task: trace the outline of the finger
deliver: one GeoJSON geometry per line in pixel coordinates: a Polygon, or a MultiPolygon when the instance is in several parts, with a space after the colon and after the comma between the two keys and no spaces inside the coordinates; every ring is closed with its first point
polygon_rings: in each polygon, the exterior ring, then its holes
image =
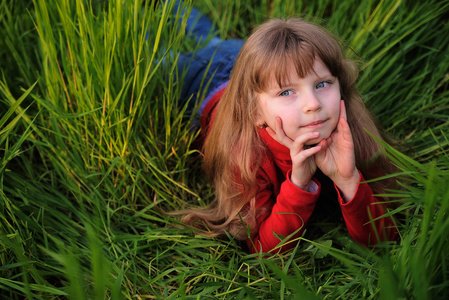
{"type": "Polygon", "coordinates": [[[280,117],[276,117],[275,124],[275,128],[276,138],[278,142],[287,147],[290,149],[291,149],[293,144],[293,140],[288,137],[285,133],[284,129],[283,128],[282,120],[280,117]]]}
{"type": "Polygon", "coordinates": [[[346,111],[344,100],[341,100],[340,105],[340,118],[345,118],[343,119],[347,120],[347,116],[346,111]]]}
{"type": "Polygon", "coordinates": [[[331,143],[332,143],[332,139],[330,138],[326,139],[324,139],[320,141],[320,143],[316,146],[320,146],[321,147],[320,151],[316,154],[315,158],[317,159],[321,159],[327,155],[327,152],[329,148],[331,143]]]}
{"type": "Polygon", "coordinates": [[[292,156],[292,160],[293,160],[297,163],[302,163],[309,158],[316,154],[321,150],[322,150],[322,146],[321,145],[317,145],[317,146],[312,147],[299,152],[294,156],[292,156]]]}
{"type": "Polygon", "coordinates": [[[315,139],[319,137],[319,132],[308,132],[304,134],[303,134],[296,138],[294,142],[293,141],[292,146],[290,149],[294,156],[295,154],[303,150],[306,143],[307,142],[310,140],[311,140],[315,139]]]}
{"type": "Polygon", "coordinates": [[[337,125],[337,132],[339,132],[343,130],[349,130],[349,126],[347,121],[344,117],[340,117],[340,118],[337,125]]]}
{"type": "Polygon", "coordinates": [[[282,129],[279,130],[279,126],[275,124],[276,128],[276,131],[274,130],[270,127],[266,127],[265,129],[266,131],[270,136],[272,138],[281,144],[283,144],[283,146],[286,141],[288,145],[289,144],[288,141],[283,140],[282,134],[286,135],[285,134],[282,129]],[[281,135],[281,137],[278,136],[281,135]],[[278,133],[279,132],[279,135],[278,133]]]}
{"type": "Polygon", "coordinates": [[[275,140],[277,140],[276,132],[272,129],[270,127],[266,127],[265,129],[270,136],[275,140]]]}
{"type": "Polygon", "coordinates": [[[332,136],[338,145],[344,145],[349,146],[347,145],[352,145],[351,147],[353,147],[353,143],[352,133],[348,123],[347,122],[343,117],[339,121],[337,128],[338,128],[337,132],[334,134],[332,136]],[[345,143],[343,144],[340,143],[345,143]]]}
{"type": "Polygon", "coordinates": [[[306,149],[300,152],[296,155],[292,156],[293,168],[298,167],[305,164],[305,163],[309,163],[315,164],[315,160],[313,158],[318,153],[321,151],[322,147],[319,145],[316,146],[308,149],[306,149]]]}
{"type": "Polygon", "coordinates": [[[319,144],[317,144],[323,148],[320,150],[324,151],[331,145],[333,140],[332,137],[329,137],[329,138],[321,140],[319,144]]]}
{"type": "Polygon", "coordinates": [[[347,140],[352,139],[352,136],[350,128],[348,123],[346,119],[342,118],[341,118],[338,125],[339,129],[342,133],[344,138],[345,139],[347,140]]]}

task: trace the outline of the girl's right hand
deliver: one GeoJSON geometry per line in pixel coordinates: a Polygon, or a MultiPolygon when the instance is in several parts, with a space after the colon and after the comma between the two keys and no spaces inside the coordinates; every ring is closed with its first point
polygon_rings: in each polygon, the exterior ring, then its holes
{"type": "Polygon", "coordinates": [[[320,137],[318,132],[309,132],[302,135],[293,140],[286,135],[283,129],[281,117],[276,117],[275,126],[274,130],[269,127],[265,129],[271,137],[283,145],[290,149],[290,154],[292,162],[291,182],[301,189],[307,191],[311,180],[316,171],[317,167],[313,156],[322,149],[320,145],[305,149],[307,148],[304,147],[307,141],[320,137]]]}

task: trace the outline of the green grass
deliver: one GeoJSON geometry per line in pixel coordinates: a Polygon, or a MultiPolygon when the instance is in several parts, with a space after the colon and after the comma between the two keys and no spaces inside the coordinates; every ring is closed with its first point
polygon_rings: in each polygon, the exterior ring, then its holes
{"type": "Polygon", "coordinates": [[[265,256],[247,254],[234,239],[215,239],[194,235],[192,230],[176,226],[178,221],[163,213],[192,205],[203,205],[212,199],[214,192],[201,171],[201,156],[193,143],[199,132],[189,130],[195,120],[178,103],[183,74],[176,72],[177,53],[196,50],[200,47],[186,37],[171,4],[137,1],[0,1],[0,67],[0,299],[141,299],[184,298],[207,299],[261,298],[272,299],[449,299],[449,185],[449,52],[449,1],[299,1],[287,0],[242,1],[196,0],[195,5],[213,19],[222,38],[246,37],[252,28],[269,17],[297,15],[317,21],[345,40],[347,54],[360,62],[360,91],[387,131],[397,141],[396,150],[386,146],[387,152],[400,169],[397,178],[403,189],[390,192],[393,200],[401,203],[393,213],[399,218],[399,239],[397,244],[384,245],[372,250],[361,249],[351,241],[342,225],[326,220],[314,221],[294,250],[281,255],[265,256]]]}

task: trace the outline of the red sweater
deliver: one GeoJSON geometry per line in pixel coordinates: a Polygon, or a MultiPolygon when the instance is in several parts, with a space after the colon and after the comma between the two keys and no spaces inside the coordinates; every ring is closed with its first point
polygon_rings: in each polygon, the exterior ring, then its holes
{"type": "MultiPolygon", "coordinates": [[[[318,171],[313,180],[318,186],[317,190],[313,193],[302,190],[293,184],[290,180],[292,165],[289,149],[271,138],[265,129],[259,129],[259,136],[268,149],[267,153],[257,174],[257,180],[260,184],[256,197],[256,212],[263,212],[256,215],[257,231],[251,233],[251,238],[247,242],[252,252],[268,252],[272,250],[279,244],[280,240],[276,235],[280,237],[286,237],[296,232],[292,239],[301,236],[318,202],[328,205],[330,201],[337,202],[341,210],[349,234],[359,244],[369,246],[383,240],[394,240],[396,232],[395,226],[390,218],[384,218],[376,219],[383,215],[385,211],[380,199],[376,199],[368,183],[360,183],[364,181],[363,175],[360,173],[360,181],[354,198],[345,204],[337,188],[328,177],[318,171]]],[[[201,120],[204,129],[213,122],[216,105],[224,92],[224,88],[213,96],[204,109],[201,120]]],[[[294,246],[294,243],[287,243],[279,250],[284,251],[294,246]]]]}

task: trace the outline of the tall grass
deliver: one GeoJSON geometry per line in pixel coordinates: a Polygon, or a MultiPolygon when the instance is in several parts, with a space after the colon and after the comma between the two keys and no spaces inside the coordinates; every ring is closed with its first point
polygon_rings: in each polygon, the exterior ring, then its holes
{"type": "MultiPolygon", "coordinates": [[[[1,39],[0,127],[0,295],[2,299],[41,299],[64,298],[75,299],[246,298],[289,299],[293,298],[444,299],[449,297],[449,222],[448,91],[449,1],[414,2],[410,1],[238,1],[200,0],[194,4],[214,21],[222,38],[245,37],[253,27],[270,17],[301,16],[319,22],[344,39],[347,54],[360,62],[359,90],[388,132],[397,142],[397,150],[386,145],[386,150],[400,170],[396,176],[403,189],[389,192],[399,208],[391,212],[398,217],[399,241],[370,250],[361,249],[350,240],[342,225],[328,220],[316,220],[291,252],[269,256],[250,255],[232,238],[221,240],[194,235],[192,229],[176,227],[177,221],[162,212],[208,203],[214,194],[200,169],[201,155],[194,145],[199,132],[194,129],[195,116],[178,102],[184,74],[176,69],[177,54],[201,48],[184,34],[185,21],[168,1],[23,1],[19,3],[0,0],[1,39]]],[[[193,3],[185,1],[187,13],[193,3]]]]}

